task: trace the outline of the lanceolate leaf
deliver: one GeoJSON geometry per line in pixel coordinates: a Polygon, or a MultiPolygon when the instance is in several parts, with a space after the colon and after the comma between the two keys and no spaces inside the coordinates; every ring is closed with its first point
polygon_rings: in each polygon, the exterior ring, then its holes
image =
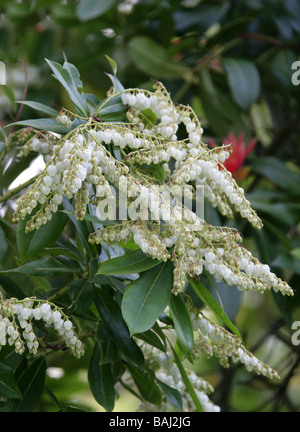
{"type": "Polygon", "coordinates": [[[31,215],[18,223],[17,238],[18,247],[21,258],[27,260],[37,257],[46,248],[51,246],[58,239],[62,232],[68,220],[68,216],[63,213],[57,213],[52,215],[52,219],[40,228],[36,230],[29,233],[25,233],[25,228],[28,221],[31,215]]]}
{"type": "Polygon", "coordinates": [[[38,102],[32,101],[16,101],[16,102],[27,106],[33,109],[48,115],[52,117],[57,117],[59,113],[59,112],[52,108],[44,104],[38,102]]]}
{"type": "Polygon", "coordinates": [[[2,363],[0,363],[0,396],[6,398],[20,398],[22,395],[18,387],[14,377],[12,369],[6,365],[2,363]]]}
{"type": "Polygon", "coordinates": [[[232,96],[236,103],[243,109],[248,110],[251,106],[258,98],[260,94],[260,76],[255,64],[251,62],[246,60],[236,59],[224,59],[224,65],[228,80],[231,91],[232,96]]]}
{"type": "Polygon", "coordinates": [[[129,52],[137,67],[151,77],[156,78],[167,78],[171,79],[180,77],[188,71],[187,67],[179,63],[174,62],[170,57],[166,49],[161,45],[146,36],[136,36],[129,42],[129,52]]]}
{"type": "Polygon", "coordinates": [[[161,392],[155,381],[154,376],[155,375],[146,370],[141,371],[136,367],[132,365],[128,364],[127,367],[135,383],[143,398],[151,403],[155,404],[159,406],[161,402],[162,397],[161,392]]]}
{"type": "Polygon", "coordinates": [[[168,400],[177,408],[180,410],[182,410],[182,400],[181,393],[177,390],[175,388],[171,387],[158,379],[156,379],[156,381],[163,391],[168,400]]]}
{"type": "Polygon", "coordinates": [[[43,390],[46,372],[46,363],[44,358],[39,358],[31,364],[29,368],[25,370],[18,381],[18,385],[22,393],[22,397],[16,408],[16,412],[31,412],[35,409],[40,397],[43,390]]]}
{"type": "Polygon", "coordinates": [[[140,278],[129,285],[123,297],[122,306],[122,310],[123,316],[132,334],[145,332],[152,327],[160,315],[164,310],[168,304],[173,286],[173,265],[170,261],[166,263],[162,263],[155,268],[141,274],[140,278]]]}
{"type": "Polygon", "coordinates": [[[112,339],[125,356],[134,363],[137,364],[143,365],[144,359],[142,352],[136,343],[130,336],[127,326],[122,316],[121,310],[119,306],[110,295],[111,294],[98,290],[97,294],[95,298],[95,303],[101,317],[112,339]]]}
{"type": "Polygon", "coordinates": [[[57,133],[62,134],[69,132],[70,130],[65,127],[67,126],[64,126],[58,123],[56,119],[50,118],[43,118],[39,119],[24,120],[16,122],[10,124],[10,126],[22,126],[31,127],[35,129],[49,131],[57,133]]]}
{"type": "Polygon", "coordinates": [[[27,275],[36,276],[48,276],[50,277],[59,276],[66,273],[73,273],[75,270],[63,264],[59,261],[52,258],[44,258],[46,259],[41,259],[27,263],[22,266],[8,270],[0,271],[0,274],[15,273],[19,273],[27,275]]]}
{"type": "Polygon", "coordinates": [[[51,61],[46,59],[47,62],[54,74],[58,81],[63,85],[75,107],[76,107],[80,115],[88,116],[87,107],[87,102],[84,93],[80,90],[82,90],[82,83],[79,78],[79,73],[75,66],[67,62],[65,62],[63,66],[56,62],[51,61]]]}
{"type": "Polygon", "coordinates": [[[160,263],[157,259],[153,259],[144,254],[142,251],[140,250],[115,258],[102,262],[97,273],[97,274],[116,275],[126,275],[143,272],[156,266],[160,263]]]}
{"type": "Polygon", "coordinates": [[[174,322],[176,333],[178,340],[179,345],[184,355],[190,354],[193,350],[194,342],[193,331],[189,313],[186,306],[182,296],[180,294],[176,296],[172,295],[169,303],[171,315],[174,322]]]}
{"type": "Polygon", "coordinates": [[[207,289],[199,280],[195,281],[191,277],[189,280],[190,284],[203,303],[211,309],[217,317],[223,321],[226,326],[236,335],[240,338],[242,338],[238,330],[230,320],[222,308],[212,295],[207,289]]]}
{"type": "Polygon", "coordinates": [[[112,411],[114,407],[115,399],[115,395],[114,382],[111,369],[111,364],[100,364],[101,350],[100,343],[96,342],[93,351],[90,361],[88,369],[88,380],[90,388],[94,397],[96,401],[108,411],[112,411]]]}

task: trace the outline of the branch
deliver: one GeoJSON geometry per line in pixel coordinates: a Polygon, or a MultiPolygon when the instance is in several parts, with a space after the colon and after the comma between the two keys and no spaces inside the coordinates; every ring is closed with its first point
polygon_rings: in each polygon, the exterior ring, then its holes
{"type": "Polygon", "coordinates": [[[0,203],[5,202],[12,198],[16,195],[21,191],[32,184],[37,179],[38,175],[37,175],[26,182],[8,191],[2,196],[0,198],[0,203]]]}

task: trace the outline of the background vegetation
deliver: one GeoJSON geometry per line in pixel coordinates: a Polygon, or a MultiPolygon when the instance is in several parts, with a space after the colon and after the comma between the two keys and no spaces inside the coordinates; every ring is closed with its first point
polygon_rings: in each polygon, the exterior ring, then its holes
{"type": "MultiPolygon", "coordinates": [[[[32,118],[38,114],[27,107],[20,111],[19,99],[34,100],[57,107],[69,105],[66,95],[51,76],[45,58],[62,63],[65,57],[78,68],[86,89],[103,99],[111,84],[104,72],[109,69],[105,55],[109,55],[118,63],[118,77],[125,87],[151,88],[154,80],[161,80],[177,102],[192,105],[203,124],[205,141],[219,145],[227,139],[236,143],[229,168],[247,193],[248,198],[266,226],[260,233],[237,219],[233,224],[244,234],[246,246],[295,290],[295,298],[286,299],[271,293],[264,296],[253,294],[243,296],[219,283],[218,290],[228,315],[237,325],[251,350],[279,371],[282,381],[276,386],[247,374],[238,367],[223,371],[216,363],[201,361],[196,367],[217,389],[212,399],[226,411],[300,411],[299,348],[291,344],[292,322],[300,320],[300,142],[300,125],[299,121],[300,87],[292,84],[292,65],[300,57],[300,3],[296,0],[198,0],[142,0],[125,14],[123,2],[116,0],[47,1],[43,0],[17,2],[1,0],[0,59],[6,62],[8,85],[0,87],[0,119],[2,127],[16,119],[32,118]],[[249,152],[244,151],[250,145],[249,152]]],[[[94,410],[99,409],[90,396],[86,380],[87,358],[71,361],[61,353],[53,353],[48,365],[47,384],[63,406],[73,405],[94,410]]],[[[19,259],[15,241],[15,230],[10,224],[13,202],[0,210],[0,260],[2,268],[13,268],[19,259]]],[[[0,167],[0,197],[32,161],[32,154],[20,161],[12,149],[10,161],[0,167]]],[[[210,207],[206,208],[206,220],[215,225],[229,225],[210,207]]],[[[137,398],[123,400],[122,394],[116,410],[135,410],[138,404],[137,398]]],[[[56,406],[49,394],[44,393],[37,410],[55,410],[56,406]]],[[[19,282],[29,294],[33,285],[20,275],[19,282]]],[[[4,147],[0,141],[0,153],[4,147]]]]}

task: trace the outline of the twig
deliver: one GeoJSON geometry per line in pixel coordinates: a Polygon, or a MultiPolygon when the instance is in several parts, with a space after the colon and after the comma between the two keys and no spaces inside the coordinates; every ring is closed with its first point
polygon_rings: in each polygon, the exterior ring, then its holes
{"type": "Polygon", "coordinates": [[[37,175],[26,182],[10,190],[0,197],[0,203],[8,201],[10,199],[16,195],[21,191],[32,184],[37,179],[38,175],[37,175]]]}

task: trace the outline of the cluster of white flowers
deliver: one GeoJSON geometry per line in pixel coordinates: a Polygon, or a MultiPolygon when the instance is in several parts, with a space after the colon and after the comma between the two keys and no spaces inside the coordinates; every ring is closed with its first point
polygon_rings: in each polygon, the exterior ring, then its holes
{"type": "Polygon", "coordinates": [[[15,350],[18,354],[22,354],[27,347],[29,353],[36,354],[40,345],[40,343],[34,331],[34,321],[43,321],[46,327],[53,327],[62,338],[66,347],[70,348],[73,354],[78,358],[83,355],[83,348],[82,343],[78,338],[73,329],[73,324],[63,312],[56,306],[45,301],[29,298],[22,300],[12,298],[5,302],[1,300],[0,305],[0,349],[7,344],[14,345],[15,350]]]}
{"type": "Polygon", "coordinates": [[[73,123],[71,119],[66,114],[62,113],[57,116],[57,122],[60,124],[66,126],[69,130],[72,126],[72,122],[73,123]]]}
{"type": "Polygon", "coordinates": [[[211,321],[201,313],[200,313],[192,306],[190,306],[190,314],[194,331],[198,333],[199,342],[196,335],[195,337],[195,346],[199,348],[206,357],[211,357],[214,353],[223,367],[228,368],[230,365],[229,358],[235,363],[241,363],[245,365],[246,369],[250,372],[254,372],[259,375],[262,375],[274,381],[279,380],[277,372],[270,367],[259,360],[245,348],[241,340],[236,336],[211,321]]]}
{"type": "Polygon", "coordinates": [[[123,14],[127,15],[131,14],[136,4],[137,4],[141,1],[139,0],[126,0],[124,1],[118,5],[118,12],[119,12],[123,14]]]}
{"type": "MultiPolygon", "coordinates": [[[[182,396],[182,406],[183,412],[194,411],[194,403],[190,395],[187,391],[181,375],[174,358],[173,353],[169,350],[165,353],[156,348],[145,343],[141,343],[140,345],[149,364],[155,373],[155,377],[162,382],[179,391],[182,396]]],[[[195,372],[187,370],[187,375],[202,406],[204,412],[220,412],[220,408],[213,403],[209,398],[209,394],[213,393],[214,389],[209,383],[202,378],[196,375],[195,372]]],[[[174,412],[178,410],[165,396],[158,411],[165,412],[174,412]]],[[[144,402],[140,405],[139,410],[144,412],[147,411],[153,412],[158,410],[156,406],[148,402],[144,402]]]]}
{"type": "Polygon", "coordinates": [[[49,154],[51,154],[53,147],[56,143],[57,139],[53,134],[41,132],[42,131],[36,131],[32,128],[28,128],[20,131],[19,135],[17,135],[19,143],[23,144],[19,154],[21,157],[25,157],[31,152],[36,152],[43,155],[47,158],[49,154]]]}
{"type": "MultiPolygon", "coordinates": [[[[107,204],[107,199],[116,201],[116,195],[125,194],[129,204],[128,209],[129,217],[134,223],[128,225],[128,220],[124,220],[123,226],[104,228],[90,237],[91,242],[119,243],[133,239],[143,252],[160,260],[172,259],[174,263],[174,293],[178,292],[184,288],[188,276],[194,277],[202,274],[204,269],[218,280],[223,280],[230,285],[235,285],[241,290],[254,290],[263,292],[272,288],[284,294],[293,295],[291,288],[274,275],[267,266],[262,265],[240,245],[242,239],[237,230],[210,226],[180,199],[186,195],[192,201],[197,193],[197,185],[204,186],[204,196],[225,215],[233,217],[233,210],[237,211],[255,227],[262,228],[262,222],[251,207],[244,193],[223,165],[229,154],[228,146],[210,149],[202,141],[202,127],[192,108],[174,104],[170,96],[161,83],[155,83],[154,92],[130,88],[119,93],[127,109],[128,122],[99,122],[92,118],[59,140],[53,147],[53,155],[49,159],[44,170],[25,195],[18,199],[14,222],[31,214],[37,205],[41,205],[40,210],[33,215],[26,225],[28,231],[38,228],[49,220],[62,202],[64,196],[70,199],[75,198],[76,217],[83,219],[90,201],[100,207],[107,204]],[[164,164],[160,179],[144,173],[145,164],[164,164]],[[111,151],[116,146],[123,160],[117,159],[111,151]],[[179,126],[187,138],[179,140],[177,134],[179,126]],[[184,195],[177,196],[177,189],[184,191],[184,195]],[[144,209],[137,213],[137,207],[144,209]],[[167,165],[172,158],[174,163],[167,165]]],[[[101,109],[115,96],[115,92],[104,103],[101,109]]]]}

